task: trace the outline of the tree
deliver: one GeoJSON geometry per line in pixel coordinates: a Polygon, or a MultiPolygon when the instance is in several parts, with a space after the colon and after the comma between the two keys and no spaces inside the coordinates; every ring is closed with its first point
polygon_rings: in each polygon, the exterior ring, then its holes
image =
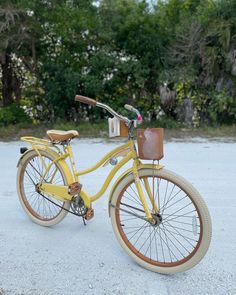
{"type": "Polygon", "coordinates": [[[21,89],[24,77],[23,70],[25,62],[29,60],[30,56],[30,51],[32,48],[32,40],[30,30],[30,17],[27,13],[12,2],[8,2],[0,7],[0,35],[1,39],[0,48],[0,65],[1,69],[2,91],[3,106],[10,105],[14,100],[19,101],[21,97],[21,89]]]}
{"type": "Polygon", "coordinates": [[[122,102],[128,101],[135,104],[139,107],[142,107],[144,111],[149,111],[151,116],[155,115],[155,108],[159,106],[156,99],[158,86],[158,76],[164,65],[165,39],[164,35],[165,31],[161,25],[157,16],[151,11],[147,1],[136,1],[132,0],[128,1],[120,0],[111,1],[107,0],[102,0],[99,9],[99,15],[101,23],[103,40],[102,47],[107,49],[110,53],[114,66],[110,73],[110,79],[105,83],[113,88],[111,90],[115,96],[120,97],[122,102]]]}
{"type": "Polygon", "coordinates": [[[174,119],[191,121],[191,116],[179,113],[191,108],[191,114],[197,114],[198,121],[219,121],[221,113],[224,119],[220,122],[233,122],[234,116],[229,109],[234,109],[236,93],[236,54],[235,50],[236,20],[236,5],[234,0],[219,1],[205,0],[159,0],[150,7],[149,2],[144,0],[101,0],[96,3],[92,0],[49,0],[45,1],[29,0],[11,0],[0,7],[0,60],[2,97],[4,106],[21,99],[23,86],[27,83],[29,92],[23,92],[34,108],[43,107],[44,120],[59,118],[71,120],[88,117],[92,119],[104,117],[104,113],[76,103],[72,100],[76,93],[93,97],[118,109],[128,102],[142,109],[151,119],[155,119],[159,112],[174,119]],[[218,107],[217,116],[214,116],[214,111],[218,107]],[[230,113],[230,121],[225,117],[230,113]],[[36,83],[30,83],[33,77],[36,83]]]}
{"type": "Polygon", "coordinates": [[[96,10],[91,1],[85,0],[79,0],[75,1],[49,1],[45,2],[33,1],[31,8],[34,12],[35,23],[40,24],[37,30],[40,36],[36,45],[38,60],[38,76],[45,94],[47,106],[53,112],[55,117],[65,117],[73,120],[71,108],[75,106],[74,97],[76,93],[86,94],[84,91],[83,77],[86,73],[88,66],[88,57],[89,51],[93,46],[93,30],[96,25],[94,21],[96,10]]]}
{"type": "MultiPolygon", "coordinates": [[[[172,0],[167,3],[163,3],[159,12],[164,18],[164,22],[168,29],[169,34],[172,38],[169,43],[166,58],[167,63],[163,73],[163,78],[172,84],[172,89],[177,91],[176,102],[173,106],[175,114],[179,109],[183,109],[183,104],[187,98],[193,104],[196,111],[199,123],[201,122],[206,123],[219,121],[222,122],[233,122],[235,118],[230,111],[223,111],[223,109],[235,109],[236,100],[231,98],[236,96],[236,87],[233,68],[234,64],[233,53],[235,46],[235,22],[236,8],[235,1],[231,0],[223,1],[198,1],[186,0],[184,1],[172,0]],[[177,21],[173,27],[175,10],[177,17],[177,21]]],[[[182,113],[179,117],[183,117],[182,113]]]]}

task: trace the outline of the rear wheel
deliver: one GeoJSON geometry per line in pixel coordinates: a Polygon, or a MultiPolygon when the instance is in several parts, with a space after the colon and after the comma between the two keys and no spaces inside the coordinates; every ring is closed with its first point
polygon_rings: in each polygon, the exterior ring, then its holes
{"type": "MultiPolygon", "coordinates": [[[[45,194],[46,199],[36,191],[36,185],[40,182],[41,178],[44,174],[46,169],[36,151],[32,150],[33,151],[27,153],[23,158],[19,166],[17,176],[17,186],[19,199],[23,208],[29,217],[35,222],[41,225],[46,226],[50,226],[54,225],[58,223],[65,217],[68,212],[61,208],[70,209],[70,202],[63,202],[45,194]],[[48,201],[51,200],[52,202],[48,201]]],[[[54,184],[61,185],[67,185],[67,181],[64,173],[60,165],[56,161],[51,167],[45,177],[43,181],[54,184]]],[[[40,151],[43,160],[47,167],[53,162],[54,158],[52,155],[44,151],[40,151]]]]}
{"type": "Polygon", "coordinates": [[[204,201],[194,187],[181,177],[171,172],[164,169],[159,170],[147,169],[143,169],[139,171],[143,191],[149,207],[156,222],[153,224],[147,221],[145,213],[137,192],[134,179],[132,173],[127,176],[120,182],[115,191],[112,199],[111,216],[114,231],[120,243],[125,250],[137,263],[150,270],[162,273],[175,273],[187,270],[197,264],[204,256],[209,246],[211,238],[211,221],[209,213],[204,201]],[[149,187],[154,197],[154,202],[160,209],[158,213],[155,212],[153,203],[150,199],[145,189],[145,182],[149,184],[149,187]]]}

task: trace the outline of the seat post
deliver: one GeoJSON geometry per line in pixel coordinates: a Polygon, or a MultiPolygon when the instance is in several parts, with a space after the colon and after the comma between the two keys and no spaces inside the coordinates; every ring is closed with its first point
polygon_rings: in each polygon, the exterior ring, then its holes
{"type": "Polygon", "coordinates": [[[74,181],[78,181],[76,179],[76,165],[74,159],[73,151],[71,146],[69,142],[65,147],[65,151],[67,152],[69,156],[70,162],[72,168],[74,179],[74,181]]]}

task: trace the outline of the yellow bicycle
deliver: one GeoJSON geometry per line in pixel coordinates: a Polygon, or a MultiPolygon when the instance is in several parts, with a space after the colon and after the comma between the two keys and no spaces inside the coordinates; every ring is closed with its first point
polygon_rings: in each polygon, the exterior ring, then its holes
{"type": "Polygon", "coordinates": [[[128,141],[106,155],[96,164],[90,168],[77,171],[70,142],[74,137],[78,136],[78,132],[73,130],[66,131],[54,130],[47,131],[48,140],[31,137],[22,137],[22,140],[30,144],[32,148],[21,148],[22,155],[18,162],[17,185],[19,199],[24,210],[33,221],[43,226],[51,226],[60,222],[69,212],[83,218],[84,223],[93,217],[92,203],[102,196],[120,168],[130,161],[132,162],[131,168],[125,171],[115,182],[110,193],[108,209],[115,235],[123,248],[138,264],[152,271],[167,274],[180,272],[191,268],[203,258],[207,251],[210,243],[212,231],[211,220],[207,207],[197,190],[183,178],[165,169],[158,161],[163,157],[162,142],[162,129],[137,129],[138,151],[135,146],[134,136],[134,130],[142,118],[138,110],[131,106],[125,105],[126,109],[138,115],[135,121],[122,116],[106,105],[89,98],[77,95],[76,100],[90,105],[104,108],[118,120],[119,125],[112,126],[113,129],[119,128],[118,133],[128,135],[128,141]],[[89,195],[80,182],[79,177],[109,164],[114,166],[98,192],[94,195],[89,195]],[[141,159],[152,160],[149,164],[141,162],[141,159]],[[157,164],[153,161],[158,160],[157,164]]]}

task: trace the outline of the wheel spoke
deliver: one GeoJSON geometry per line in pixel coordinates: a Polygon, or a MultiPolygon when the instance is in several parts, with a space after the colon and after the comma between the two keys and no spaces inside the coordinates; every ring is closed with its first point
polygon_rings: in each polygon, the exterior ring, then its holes
{"type": "MultiPolygon", "coordinates": [[[[173,203],[166,207],[165,206],[165,210],[166,210],[178,203],[187,197],[187,195],[185,195],[185,196],[173,203]]],[[[163,212],[164,212],[164,211],[163,210],[163,212]]]]}
{"type": "Polygon", "coordinates": [[[145,213],[145,211],[132,206],[124,203],[119,203],[122,205],[129,208],[133,211],[132,209],[136,210],[140,212],[145,213]]]}
{"type": "Polygon", "coordinates": [[[190,230],[187,230],[187,229],[174,226],[170,225],[168,221],[167,220],[162,223],[162,224],[168,227],[171,227],[176,229],[176,228],[184,231],[187,232],[194,233],[190,230]]]}
{"type": "MultiPolygon", "coordinates": [[[[128,234],[126,235],[133,233],[137,233],[139,231],[140,227],[137,227],[139,228],[125,233],[128,234]]],[[[145,226],[141,228],[144,228],[151,227],[148,225],[145,226]]],[[[127,227],[124,228],[127,229],[127,227]]]]}
{"type": "MultiPolygon", "coordinates": [[[[191,205],[193,204],[191,203],[188,204],[174,212],[173,214],[177,213],[182,210],[191,205]]],[[[168,218],[165,219],[168,220],[168,218]]]]}
{"type": "MultiPolygon", "coordinates": [[[[172,220],[176,219],[180,217],[188,218],[192,218],[192,216],[187,215],[193,212],[196,212],[195,208],[194,210],[192,210],[182,215],[170,214],[162,214],[162,216],[167,216],[165,215],[170,216],[175,216],[175,218],[169,219],[168,218],[169,221],[172,220]]],[[[196,218],[198,218],[197,216],[196,218]]]]}
{"type": "MultiPolygon", "coordinates": [[[[139,200],[135,200],[137,199],[133,196],[127,191],[125,192],[134,200],[132,201],[140,205],[141,206],[142,206],[141,202],[139,200]]],[[[127,195],[126,198],[128,198],[127,195]]]]}
{"type": "Polygon", "coordinates": [[[161,207],[161,211],[163,214],[163,209],[169,201],[169,199],[170,199],[172,194],[175,187],[175,185],[174,183],[170,194],[168,198],[167,199],[166,203],[164,203],[162,209],[161,207]]]}
{"type": "Polygon", "coordinates": [[[142,206],[142,203],[140,201],[139,195],[136,193],[132,187],[131,185],[130,187],[133,192],[134,192],[137,197],[137,199],[139,202],[140,206],[142,206]]]}
{"type": "Polygon", "coordinates": [[[174,196],[169,199],[163,207],[162,209],[162,213],[164,213],[164,211],[169,207],[166,207],[169,202],[170,204],[170,201],[176,197],[182,190],[180,189],[174,196]]]}
{"type": "MultiPolygon", "coordinates": [[[[177,250],[181,255],[183,258],[184,256],[182,253],[178,248],[177,246],[176,248],[176,246],[170,238],[168,236],[168,238],[171,243],[177,250]]],[[[171,251],[176,260],[178,260],[178,259],[172,251],[171,251]]],[[[159,227],[159,231],[163,231],[161,227],[159,227]]],[[[166,242],[164,241],[163,241],[164,243],[166,242]]]]}
{"type": "MultiPolygon", "coordinates": [[[[192,252],[188,252],[190,251],[177,239],[174,235],[170,233],[171,236],[177,241],[179,245],[183,248],[190,254],[192,252]]],[[[163,225],[164,230],[162,228],[163,231],[166,230],[166,228],[165,230],[166,225],[163,225]]],[[[182,256],[185,257],[185,255],[182,256]]]]}
{"type": "MultiPolygon", "coordinates": [[[[139,249],[138,252],[140,252],[143,247],[146,243],[150,237],[151,235],[151,233],[149,233],[148,237],[147,237],[142,245],[139,249]]],[[[150,230],[150,226],[149,224],[149,228],[150,230]]],[[[154,230],[153,228],[152,231],[154,230]]]]}
{"type": "Polygon", "coordinates": [[[145,231],[147,222],[145,222],[141,228],[140,226],[140,229],[129,239],[131,240],[142,228],[143,230],[139,236],[134,244],[135,246],[137,242],[143,233],[145,231]]]}

